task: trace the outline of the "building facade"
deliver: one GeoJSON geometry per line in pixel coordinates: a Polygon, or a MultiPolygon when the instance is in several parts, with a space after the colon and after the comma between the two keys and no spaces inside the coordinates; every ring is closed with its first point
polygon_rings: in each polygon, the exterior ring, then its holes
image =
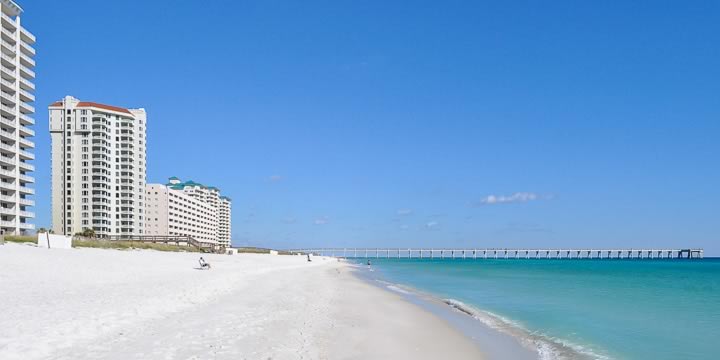
{"type": "Polygon", "coordinates": [[[177,236],[178,235],[191,236],[199,240],[214,242],[223,247],[229,247],[231,239],[231,199],[225,196],[221,196],[218,188],[206,186],[192,181],[181,182],[177,177],[171,177],[168,184],[151,184],[147,185],[146,230],[147,235],[177,236]]]}
{"type": "Polygon", "coordinates": [[[93,228],[97,237],[139,235],[144,235],[145,225],[144,221],[146,174],[146,135],[147,117],[144,109],[131,109],[82,101],[68,95],[61,101],[49,105],[50,130],[52,143],[52,227],[56,234],[72,235],[93,228]]]}
{"type": "Polygon", "coordinates": [[[36,204],[30,197],[35,193],[31,186],[36,180],[28,174],[34,171],[34,166],[28,162],[35,159],[33,152],[34,144],[30,139],[36,133],[30,128],[35,122],[32,116],[36,110],[30,103],[35,102],[34,85],[35,50],[32,46],[35,42],[35,36],[25,29],[21,24],[22,9],[12,0],[0,0],[0,70],[0,189],[0,232],[7,234],[24,234],[34,229],[33,219],[36,215],[28,209],[36,204]]]}

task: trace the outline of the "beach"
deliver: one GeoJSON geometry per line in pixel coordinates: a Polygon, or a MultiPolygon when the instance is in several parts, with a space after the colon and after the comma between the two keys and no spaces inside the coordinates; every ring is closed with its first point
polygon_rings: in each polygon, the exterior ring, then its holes
{"type": "Polygon", "coordinates": [[[0,247],[0,314],[0,358],[6,359],[271,359],[481,359],[485,356],[476,343],[438,316],[390,291],[386,291],[356,277],[350,264],[330,258],[317,257],[309,264],[304,257],[260,254],[203,255],[212,265],[212,270],[199,270],[198,253],[176,253],[145,250],[63,249],[40,249],[29,245],[7,244],[0,247]]]}

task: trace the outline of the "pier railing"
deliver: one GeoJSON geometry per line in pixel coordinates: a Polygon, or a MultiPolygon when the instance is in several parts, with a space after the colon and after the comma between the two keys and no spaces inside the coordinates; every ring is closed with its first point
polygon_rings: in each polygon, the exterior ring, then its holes
{"type": "Polygon", "coordinates": [[[453,249],[419,248],[311,248],[307,249],[295,249],[286,251],[293,253],[312,254],[322,256],[353,258],[393,258],[468,259],[696,259],[704,257],[704,249],[698,249],[579,249],[575,248],[571,249],[566,248],[558,249],[511,249],[489,248],[453,249]]]}

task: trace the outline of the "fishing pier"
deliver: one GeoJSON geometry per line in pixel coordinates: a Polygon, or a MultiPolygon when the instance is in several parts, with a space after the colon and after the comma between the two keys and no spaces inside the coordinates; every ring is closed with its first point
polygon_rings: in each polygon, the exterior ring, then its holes
{"type": "Polygon", "coordinates": [[[408,258],[431,259],[702,259],[704,255],[704,249],[501,249],[497,248],[473,249],[395,248],[315,248],[313,249],[302,249],[288,250],[289,252],[325,256],[349,258],[408,258]]]}

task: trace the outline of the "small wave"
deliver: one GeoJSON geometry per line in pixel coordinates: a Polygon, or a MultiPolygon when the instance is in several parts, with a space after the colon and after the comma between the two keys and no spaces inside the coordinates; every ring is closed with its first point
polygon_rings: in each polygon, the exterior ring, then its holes
{"type": "Polygon", "coordinates": [[[547,336],[538,332],[531,332],[518,323],[498,315],[469,306],[460,301],[453,299],[444,299],[443,302],[458,311],[470,316],[491,328],[519,339],[523,345],[537,351],[540,359],[545,360],[558,360],[591,359],[605,360],[610,358],[606,356],[598,354],[580,345],[569,342],[565,340],[547,336]]]}

